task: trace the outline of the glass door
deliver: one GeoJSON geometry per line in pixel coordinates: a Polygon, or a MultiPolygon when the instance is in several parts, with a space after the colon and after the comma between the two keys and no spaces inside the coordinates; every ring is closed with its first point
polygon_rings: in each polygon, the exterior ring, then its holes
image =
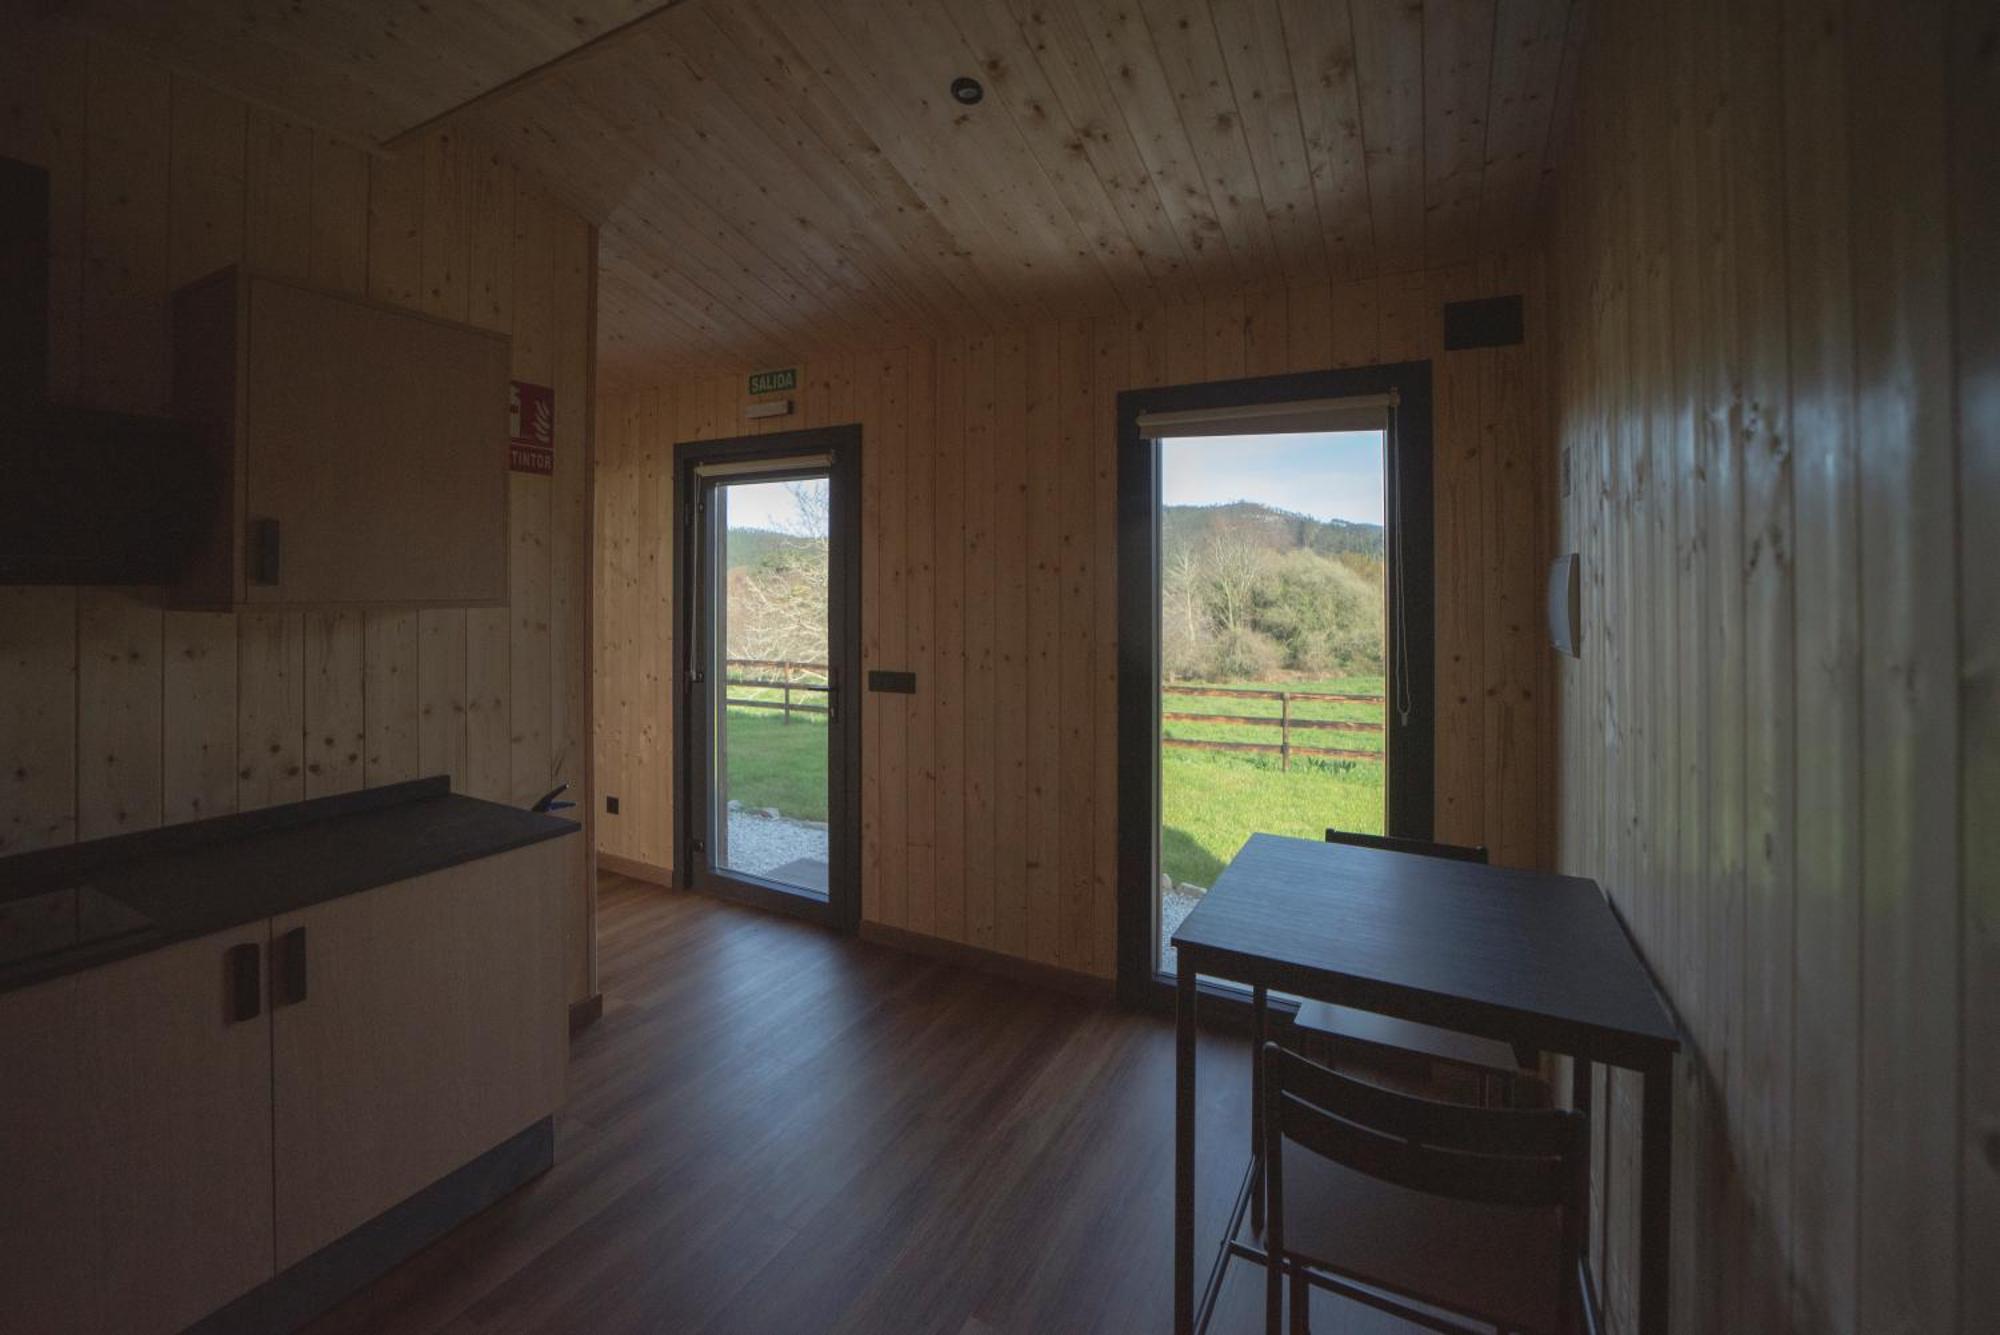
{"type": "Polygon", "coordinates": [[[690,567],[682,584],[686,655],[683,860],[694,888],[834,922],[847,853],[849,737],[843,693],[850,588],[844,577],[852,540],[841,521],[841,479],[830,451],[745,458],[723,456],[684,460],[682,476],[690,495],[690,567]]]}
{"type": "Polygon", "coordinates": [[[714,869],[762,880],[792,892],[824,899],[829,885],[827,727],[832,697],[828,656],[829,478],[823,473],[770,481],[762,476],[714,481],[706,504],[712,529],[709,575],[710,659],[711,789],[719,799],[710,810],[706,861],[714,869]]]}

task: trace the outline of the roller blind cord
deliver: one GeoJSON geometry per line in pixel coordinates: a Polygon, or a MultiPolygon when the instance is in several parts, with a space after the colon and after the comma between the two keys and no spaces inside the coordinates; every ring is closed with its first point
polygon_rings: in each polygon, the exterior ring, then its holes
{"type": "Polygon", "coordinates": [[[1403,492],[1396,427],[1396,407],[1389,408],[1389,428],[1385,440],[1389,454],[1390,483],[1393,495],[1393,508],[1395,568],[1394,595],[1395,640],[1393,664],[1397,714],[1403,727],[1409,724],[1413,708],[1408,665],[1403,523],[1403,492]]]}

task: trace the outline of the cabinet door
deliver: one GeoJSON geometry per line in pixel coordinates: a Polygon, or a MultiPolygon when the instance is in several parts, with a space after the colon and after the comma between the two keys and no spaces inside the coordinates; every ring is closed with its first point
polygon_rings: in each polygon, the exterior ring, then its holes
{"type": "Polygon", "coordinates": [[[100,1176],[95,1203],[103,1228],[99,1277],[109,1328],[123,1332],[176,1331],[273,1276],[271,1018],[260,987],[268,926],[261,922],[166,948],[83,974],[85,1129],[100,1176]],[[255,1017],[237,1019],[232,951],[240,946],[253,952],[258,996],[255,1017]]]}
{"type": "Polygon", "coordinates": [[[263,584],[253,572],[244,594],[249,603],[312,605],[425,603],[452,606],[504,603],[508,596],[507,407],[509,344],[497,335],[259,277],[250,280],[244,432],[245,523],[274,520],[278,523],[277,580],[263,584]]]}
{"type": "Polygon", "coordinates": [[[272,921],[276,990],[287,991],[289,954],[303,942],[304,994],[274,1011],[277,1264],[283,1270],[554,1111],[560,1101],[567,1050],[567,1016],[562,983],[561,841],[551,841],[328,903],[272,921]]]}
{"type": "Polygon", "coordinates": [[[262,950],[268,928],[262,923],[160,949],[0,999],[0,1129],[7,1161],[0,1183],[0,1329],[145,1333],[177,1331],[273,1276],[270,1016],[260,997],[256,1017],[239,1019],[233,1004],[233,947],[262,950]]]}
{"type": "Polygon", "coordinates": [[[92,1229],[90,1162],[81,1122],[84,1107],[79,1039],[83,1031],[80,978],[72,976],[0,996],[0,1166],[0,1330],[74,1335],[98,1324],[87,1310],[92,1229]]]}

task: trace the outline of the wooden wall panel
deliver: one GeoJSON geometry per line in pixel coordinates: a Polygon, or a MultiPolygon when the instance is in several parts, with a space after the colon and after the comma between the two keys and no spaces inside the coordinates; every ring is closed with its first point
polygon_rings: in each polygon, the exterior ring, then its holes
{"type": "Polygon", "coordinates": [[[78,592],[76,625],[77,651],[76,779],[77,839],[90,839],[151,828],[162,822],[162,774],[159,762],[162,724],[161,675],[162,619],[160,610],[132,591],[88,589],[78,592]]]}
{"type": "MultiPolygon", "coordinates": [[[[510,588],[509,782],[505,800],[518,804],[531,803],[551,787],[551,645],[553,478],[515,473],[510,476],[510,588]]],[[[528,383],[551,385],[554,378],[554,204],[538,190],[517,189],[514,210],[512,376],[528,383]]],[[[587,400],[564,406],[567,411],[587,411],[587,400]]]]}
{"type": "Polygon", "coordinates": [[[71,842],[77,835],[77,779],[78,601],[75,590],[13,587],[0,589],[0,735],[8,739],[9,763],[0,769],[0,853],[12,853],[71,842]]]}
{"type": "MultiPolygon", "coordinates": [[[[1986,460],[1997,434],[1991,305],[1965,278],[1994,272],[1992,156],[1968,149],[1993,133],[1992,22],[1936,4],[1702,3],[1592,13],[1554,210],[1555,431],[1569,484],[1554,496],[1564,548],[1580,551],[1586,574],[1583,656],[1559,663],[1559,862],[1606,885],[1679,1012],[1690,1044],[1677,1089],[1673,1290],[1677,1330],[1983,1330],[1991,1304],[1996,1184],[1991,1086],[1973,1087],[1991,1043],[1993,877],[1980,787],[1994,697],[1989,578],[1974,551],[2000,518],[1986,460]]],[[[1607,1203],[1600,1264],[1613,1329],[1631,1328],[1635,1105],[1616,1080],[1596,1188],[1607,1203]]]]}
{"type": "Polygon", "coordinates": [[[937,612],[934,604],[936,519],[934,447],[937,392],[932,346],[914,347],[908,374],[908,419],[916,428],[908,433],[905,450],[906,518],[905,582],[908,638],[903,660],[927,688],[901,702],[906,716],[904,882],[927,887],[929,892],[908,896],[903,927],[928,935],[936,934],[937,908],[936,848],[937,808],[936,744],[938,667],[936,650],[937,612]]]}
{"type": "MultiPolygon", "coordinates": [[[[996,668],[987,698],[994,720],[995,811],[993,845],[995,878],[991,940],[973,943],[1016,956],[1028,954],[1029,767],[1030,577],[1028,558],[1031,462],[1027,443],[1028,341],[1021,331],[1009,331],[995,339],[991,449],[994,462],[994,635],[996,668]]],[[[978,609],[968,605],[967,616],[979,616],[978,609]]]]}
{"type": "Polygon", "coordinates": [[[998,855],[1024,859],[1025,955],[1050,964],[1060,958],[1062,829],[1066,815],[1074,821],[1080,813],[1062,811],[1061,666],[1060,531],[1059,326],[1047,323],[1031,329],[1027,342],[1024,418],[1026,633],[1022,651],[1027,691],[1015,698],[1025,718],[1025,837],[1019,844],[1000,846],[998,855]]]}
{"type": "MultiPolygon", "coordinates": [[[[165,411],[170,373],[167,299],[174,286],[236,261],[495,327],[511,328],[517,269],[541,273],[531,346],[539,379],[559,387],[559,477],[515,481],[522,507],[541,516],[524,579],[536,594],[516,676],[505,608],[497,612],[498,642],[468,633],[465,613],[217,614],[166,610],[156,589],[0,589],[0,854],[435,773],[504,801],[561,772],[589,815],[587,756],[579,734],[588,710],[587,494],[593,363],[595,230],[572,212],[544,203],[545,226],[516,235],[517,174],[491,149],[456,140],[417,143],[400,157],[373,156],[72,32],[25,27],[11,32],[4,69],[15,73],[0,124],[6,148],[51,170],[51,396],[62,402],[145,412],[165,411]]],[[[589,848],[579,839],[572,858],[571,993],[589,994],[589,848]]]]}
{"type": "MultiPolygon", "coordinates": [[[[1438,560],[1456,600],[1442,635],[1439,710],[1439,826],[1523,865],[1549,862],[1554,828],[1542,798],[1554,768],[1551,700],[1538,611],[1550,537],[1548,418],[1538,380],[1549,370],[1540,261],[1529,255],[1439,274],[1294,289],[1110,319],[1040,324],[854,359],[859,385],[843,399],[820,359],[801,368],[808,424],[860,421],[863,431],[864,666],[917,670],[919,694],[864,696],[863,832],[865,918],[1100,978],[1115,970],[1116,789],[1115,411],[1122,389],[1400,357],[1431,358],[1437,378],[1440,475],[1455,508],[1439,510],[1438,560]],[[1442,353],[1438,299],[1519,290],[1529,297],[1531,341],[1525,348],[1442,353]]],[[[675,441],[744,433],[738,376],[686,380],[605,400],[596,491],[601,633],[596,643],[598,768],[622,812],[599,825],[602,852],[667,872],[675,845],[668,788],[646,778],[670,767],[672,509],[664,490],[675,441]]]]}

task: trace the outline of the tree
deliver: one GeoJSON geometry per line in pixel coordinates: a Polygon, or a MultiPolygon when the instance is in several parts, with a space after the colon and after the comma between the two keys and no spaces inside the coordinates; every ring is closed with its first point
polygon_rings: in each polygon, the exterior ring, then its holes
{"type": "Polygon", "coordinates": [[[1257,594],[1264,575],[1265,553],[1241,537],[1232,535],[1211,539],[1205,546],[1203,565],[1205,570],[1208,601],[1217,631],[1226,633],[1249,629],[1257,603],[1257,594]]]}
{"type": "Polygon", "coordinates": [[[798,511],[777,526],[785,539],[766,551],[755,563],[729,570],[728,657],[825,664],[828,652],[830,490],[823,480],[787,484],[798,511]]]}

